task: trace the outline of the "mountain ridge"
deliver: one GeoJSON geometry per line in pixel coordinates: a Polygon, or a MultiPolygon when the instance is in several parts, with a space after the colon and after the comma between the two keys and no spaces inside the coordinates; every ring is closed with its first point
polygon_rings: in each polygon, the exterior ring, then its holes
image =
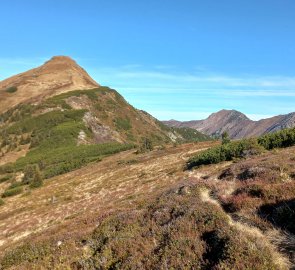
{"type": "Polygon", "coordinates": [[[163,121],[163,123],[171,127],[187,127],[195,129],[201,132],[211,136],[215,136],[219,137],[223,132],[227,131],[232,139],[240,139],[242,138],[259,136],[264,134],[274,132],[285,128],[289,128],[295,126],[295,112],[284,115],[280,115],[269,118],[263,119],[256,121],[250,119],[244,114],[238,111],[234,110],[220,110],[219,112],[213,113],[207,118],[203,120],[180,121],[174,120],[163,121]]]}

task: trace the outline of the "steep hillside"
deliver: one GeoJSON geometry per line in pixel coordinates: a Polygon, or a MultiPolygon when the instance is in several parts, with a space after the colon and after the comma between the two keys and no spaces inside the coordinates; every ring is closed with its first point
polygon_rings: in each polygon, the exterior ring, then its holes
{"type": "Polygon", "coordinates": [[[86,71],[79,66],[75,61],[68,57],[64,56],[55,56],[43,65],[23,73],[17,75],[2,81],[0,81],[0,101],[1,99],[0,114],[22,102],[30,101],[31,102],[37,102],[43,99],[43,98],[74,90],[97,88],[99,85],[88,75],[86,71]]]}
{"type": "Polygon", "coordinates": [[[185,138],[188,131],[167,128],[162,128],[158,121],[149,115],[132,107],[114,90],[104,87],[94,89],[73,91],[61,94],[42,101],[38,105],[28,104],[22,104],[8,111],[0,116],[1,129],[0,136],[0,152],[4,160],[13,153],[17,160],[8,160],[14,163],[4,170],[15,170],[20,171],[30,164],[38,164],[46,178],[78,168],[92,161],[99,160],[102,156],[131,148],[141,144],[147,138],[153,145],[160,145],[168,143],[201,140],[205,140],[209,138],[193,131],[189,138],[185,138]],[[20,153],[24,154],[24,148],[28,153],[22,157],[16,154],[20,153]]]}
{"type": "Polygon", "coordinates": [[[174,120],[167,121],[163,121],[163,123],[169,126],[174,127],[189,127],[197,130],[208,135],[215,136],[220,136],[224,131],[228,132],[231,138],[236,139],[248,137],[253,137],[261,135],[267,133],[274,132],[286,128],[295,127],[295,113],[291,113],[286,115],[281,115],[270,118],[257,121],[252,121],[245,115],[237,111],[233,110],[222,110],[218,112],[211,114],[207,119],[203,120],[199,120],[182,122],[174,120]]]}

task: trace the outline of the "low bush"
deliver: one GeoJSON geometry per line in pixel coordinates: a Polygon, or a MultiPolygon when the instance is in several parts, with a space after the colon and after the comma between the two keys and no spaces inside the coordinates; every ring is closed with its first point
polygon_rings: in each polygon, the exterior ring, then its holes
{"type": "Polygon", "coordinates": [[[201,165],[216,164],[223,161],[228,161],[232,160],[236,158],[241,158],[246,156],[253,155],[261,153],[263,149],[270,150],[276,148],[282,148],[289,147],[295,145],[295,128],[291,128],[289,129],[285,129],[274,133],[270,133],[260,137],[256,139],[255,138],[242,140],[233,142],[229,142],[228,140],[220,146],[214,147],[202,152],[196,156],[190,159],[187,164],[187,170],[201,165]]]}
{"type": "Polygon", "coordinates": [[[32,165],[27,165],[25,168],[24,173],[24,177],[22,181],[22,184],[29,184],[31,188],[35,188],[39,187],[43,185],[43,178],[38,165],[36,164],[32,165]]]}
{"type": "Polygon", "coordinates": [[[131,122],[130,124],[130,119],[126,118],[125,119],[123,118],[119,118],[115,119],[115,124],[117,128],[117,129],[121,130],[125,130],[126,131],[131,129],[132,127],[131,122]]]}
{"type": "Polygon", "coordinates": [[[148,138],[143,138],[141,143],[137,152],[140,153],[144,153],[150,151],[154,150],[153,149],[153,145],[152,141],[148,138]]]}
{"type": "Polygon", "coordinates": [[[45,165],[43,170],[45,178],[48,178],[75,170],[91,162],[101,160],[102,157],[106,156],[134,148],[134,145],[130,144],[106,143],[107,144],[89,145],[84,145],[68,147],[61,148],[57,149],[47,152],[47,154],[39,152],[34,155],[30,156],[28,155],[27,159],[19,160],[19,165],[24,162],[36,163],[42,160],[45,165]]]}
{"type": "Polygon", "coordinates": [[[4,200],[0,198],[0,206],[1,206],[5,204],[4,200]]]}
{"type": "Polygon", "coordinates": [[[23,186],[23,184],[24,183],[15,181],[12,183],[11,184],[8,188],[9,189],[13,189],[17,187],[23,186]]]}
{"type": "MultiPolygon", "coordinates": [[[[48,257],[50,254],[50,248],[49,244],[40,244],[38,245],[27,243],[21,246],[20,246],[13,250],[9,251],[5,254],[5,256],[1,261],[0,265],[0,269],[7,269],[11,267],[12,266],[16,266],[20,264],[22,262],[34,262],[38,260],[39,258],[43,258],[47,255],[48,257]]],[[[24,269],[28,269],[27,267],[24,269]]]]}
{"type": "Polygon", "coordinates": [[[290,128],[292,129],[285,129],[274,133],[270,133],[265,135],[258,138],[258,143],[264,147],[265,149],[270,150],[276,148],[282,148],[289,147],[295,145],[295,128],[290,128]]]}
{"type": "Polygon", "coordinates": [[[17,187],[5,190],[3,194],[2,193],[2,198],[4,198],[14,196],[19,194],[23,192],[23,187],[21,186],[19,186],[17,187]]]}
{"type": "Polygon", "coordinates": [[[11,86],[13,87],[9,87],[4,90],[8,93],[15,93],[17,91],[17,87],[15,86],[11,86]]]}
{"type": "Polygon", "coordinates": [[[1,177],[0,178],[0,183],[6,182],[7,181],[11,179],[11,175],[6,175],[1,177]]]}
{"type": "Polygon", "coordinates": [[[187,170],[201,165],[216,164],[220,162],[226,161],[230,161],[236,158],[240,158],[248,156],[257,154],[262,152],[263,148],[258,144],[256,139],[246,139],[244,140],[232,142],[215,147],[214,147],[202,152],[196,156],[190,159],[187,164],[187,170]]]}

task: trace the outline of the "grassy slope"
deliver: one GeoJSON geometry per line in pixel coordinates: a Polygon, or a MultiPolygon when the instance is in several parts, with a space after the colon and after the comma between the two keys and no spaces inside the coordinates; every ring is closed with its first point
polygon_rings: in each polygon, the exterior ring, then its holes
{"type": "Polygon", "coordinates": [[[294,173],[294,148],[271,152],[237,163],[205,166],[191,172],[183,171],[184,162],[194,153],[211,145],[204,144],[186,145],[159,150],[144,154],[121,153],[98,163],[52,180],[44,187],[25,197],[13,198],[3,209],[3,215],[6,225],[0,229],[10,231],[9,246],[15,247],[13,239],[18,237],[22,231],[36,230],[47,223],[48,228],[41,233],[26,240],[24,245],[7,253],[1,262],[5,270],[8,266],[20,265],[24,268],[35,266],[55,269],[59,268],[110,269],[140,268],[144,269],[171,268],[222,269],[288,269],[267,236],[269,231],[273,229],[272,221],[265,220],[263,216],[255,215],[255,210],[267,203],[289,200],[295,196],[291,191],[287,194],[278,190],[285,190],[291,185],[294,173]],[[241,188],[254,182],[267,183],[266,189],[272,201],[252,195],[242,196],[239,200],[235,200],[241,188]],[[228,213],[228,206],[232,199],[238,206],[240,201],[246,204],[228,213]],[[250,172],[258,164],[264,168],[256,178],[250,172]],[[44,219],[39,225],[31,222],[26,216],[44,219]],[[243,220],[251,218],[242,225],[232,220],[238,215],[243,220]],[[48,203],[48,194],[56,194],[56,203],[48,203]],[[284,166],[284,160],[288,165],[282,176],[279,166],[284,166]],[[248,221],[259,227],[259,232],[247,225],[248,221]],[[19,218],[23,221],[21,231],[15,223],[19,218]],[[214,194],[212,198],[204,193],[205,189],[211,190],[214,194]],[[33,206],[29,204],[32,196],[37,198],[33,206]],[[273,180],[268,180],[275,170],[276,174],[273,180]],[[261,203],[256,205],[258,198],[261,203]],[[279,167],[273,167],[277,162],[279,167]],[[44,210],[47,214],[45,219],[44,210]]]}

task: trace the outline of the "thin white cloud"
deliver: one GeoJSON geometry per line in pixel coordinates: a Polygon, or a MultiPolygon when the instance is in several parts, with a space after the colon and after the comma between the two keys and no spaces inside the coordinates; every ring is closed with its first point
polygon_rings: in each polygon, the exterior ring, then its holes
{"type": "Polygon", "coordinates": [[[142,67],[138,65],[138,67],[127,66],[116,68],[107,68],[93,69],[92,73],[99,82],[101,77],[105,80],[121,82],[122,85],[126,81],[129,87],[135,84],[141,83],[141,87],[161,86],[166,88],[184,86],[190,85],[190,88],[200,88],[213,89],[217,88],[221,89],[238,88],[243,88],[264,89],[266,90],[275,88],[280,89],[295,89],[295,77],[279,76],[250,76],[248,75],[244,77],[222,75],[205,72],[187,73],[175,72],[171,72],[171,70],[159,69],[155,68],[150,70],[146,70],[142,67]]]}
{"type": "Polygon", "coordinates": [[[171,117],[172,115],[174,120],[178,120],[181,119],[182,121],[197,120],[201,120],[206,118],[212,113],[210,112],[198,112],[186,111],[182,111],[162,110],[150,110],[150,113],[155,116],[160,120],[171,120],[171,117]]]}
{"type": "Polygon", "coordinates": [[[163,94],[167,93],[200,94],[205,94],[229,96],[248,97],[295,97],[295,90],[287,90],[279,89],[275,90],[257,89],[250,90],[232,89],[227,89],[219,88],[221,89],[207,88],[202,88],[200,89],[196,87],[189,88],[172,86],[170,87],[163,87],[159,85],[152,86],[148,87],[126,87],[123,85],[117,84],[119,85],[114,85],[114,88],[119,89],[124,89],[124,92],[133,93],[154,93],[163,94]]]}

